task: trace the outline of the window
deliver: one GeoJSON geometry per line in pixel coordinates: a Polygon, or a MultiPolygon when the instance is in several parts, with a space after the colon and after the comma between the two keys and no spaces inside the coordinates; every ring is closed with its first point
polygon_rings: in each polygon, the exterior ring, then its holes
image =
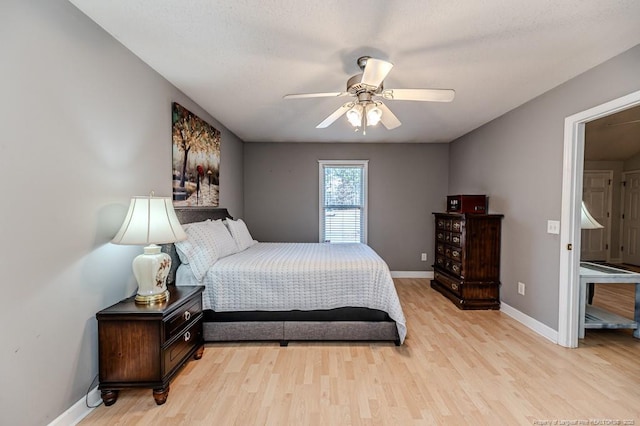
{"type": "Polygon", "coordinates": [[[320,210],[319,214],[320,242],[341,243],[356,242],[367,243],[367,176],[368,160],[319,160],[320,210]]]}

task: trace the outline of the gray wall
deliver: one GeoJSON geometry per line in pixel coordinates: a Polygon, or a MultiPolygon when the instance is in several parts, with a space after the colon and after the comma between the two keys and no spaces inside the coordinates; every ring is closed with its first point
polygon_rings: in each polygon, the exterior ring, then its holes
{"type": "Polygon", "coordinates": [[[563,165],[563,130],[566,117],[640,89],[640,45],[632,49],[594,68],[451,143],[450,152],[451,166],[449,172],[449,193],[486,193],[491,196],[490,211],[504,214],[502,243],[501,298],[507,304],[554,329],[558,329],[558,303],[560,236],[545,233],[547,219],[559,220],[561,213],[561,196],[563,165]],[[526,296],[517,295],[517,281],[526,283],[526,296]]]}
{"type": "Polygon", "coordinates": [[[0,6],[0,61],[0,129],[0,168],[3,179],[3,200],[0,221],[0,233],[5,243],[0,260],[3,273],[0,318],[2,341],[0,352],[0,425],[41,425],[49,423],[83,397],[97,373],[97,342],[95,313],[136,291],[130,263],[142,248],[109,244],[124,217],[131,195],[147,195],[152,188],[159,195],[171,195],[171,101],[178,101],[222,131],[221,203],[236,215],[243,215],[242,172],[242,142],[65,0],[4,0],[0,6]]]}
{"type": "Polygon", "coordinates": [[[635,171],[640,170],[640,153],[624,161],[624,171],[635,171]]]}
{"type": "Polygon", "coordinates": [[[387,262],[391,270],[400,271],[432,270],[434,247],[432,212],[445,210],[447,190],[448,148],[446,144],[358,144],[248,143],[244,147],[245,219],[252,234],[258,241],[318,242],[319,225],[318,220],[319,201],[318,160],[369,160],[368,244],[387,262]],[[428,253],[428,262],[422,262],[419,255],[423,252],[428,253]]]}

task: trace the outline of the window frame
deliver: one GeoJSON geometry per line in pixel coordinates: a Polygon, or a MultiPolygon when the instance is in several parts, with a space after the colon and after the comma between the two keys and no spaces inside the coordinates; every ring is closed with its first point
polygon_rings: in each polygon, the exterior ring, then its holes
{"type": "Polygon", "coordinates": [[[334,166],[362,168],[362,203],[361,207],[362,211],[361,222],[361,243],[367,244],[368,238],[368,166],[369,160],[318,160],[319,166],[319,218],[319,242],[324,242],[325,210],[325,191],[324,170],[326,166],[330,167],[334,166]]]}

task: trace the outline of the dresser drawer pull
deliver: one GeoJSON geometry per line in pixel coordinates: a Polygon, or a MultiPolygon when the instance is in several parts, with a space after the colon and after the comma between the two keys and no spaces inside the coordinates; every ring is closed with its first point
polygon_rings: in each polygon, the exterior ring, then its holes
{"type": "Polygon", "coordinates": [[[451,283],[451,288],[454,290],[458,290],[458,285],[455,283],[451,283]]]}
{"type": "Polygon", "coordinates": [[[185,311],[183,316],[186,321],[188,321],[191,317],[191,313],[189,311],[185,311]]]}
{"type": "Polygon", "coordinates": [[[190,332],[188,330],[184,335],[184,341],[187,342],[190,340],[191,336],[190,332]]]}

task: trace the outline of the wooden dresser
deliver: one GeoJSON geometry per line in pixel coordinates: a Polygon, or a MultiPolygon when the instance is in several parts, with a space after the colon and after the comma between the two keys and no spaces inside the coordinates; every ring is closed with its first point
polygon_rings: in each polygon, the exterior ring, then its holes
{"type": "Polygon", "coordinates": [[[170,293],[169,300],[161,304],[143,305],[136,304],[133,296],[97,313],[99,349],[99,386],[103,401],[108,406],[114,404],[121,389],[137,387],[151,388],[157,405],[161,405],[166,401],[169,390],[169,382],[191,357],[198,359],[202,357],[204,349],[202,299],[203,286],[171,286],[167,287],[170,293]]]}
{"type": "Polygon", "coordinates": [[[499,309],[500,305],[499,289],[500,285],[500,251],[502,215],[492,214],[473,214],[435,213],[435,250],[434,277],[430,286],[448,298],[460,309],[499,309]]]}

